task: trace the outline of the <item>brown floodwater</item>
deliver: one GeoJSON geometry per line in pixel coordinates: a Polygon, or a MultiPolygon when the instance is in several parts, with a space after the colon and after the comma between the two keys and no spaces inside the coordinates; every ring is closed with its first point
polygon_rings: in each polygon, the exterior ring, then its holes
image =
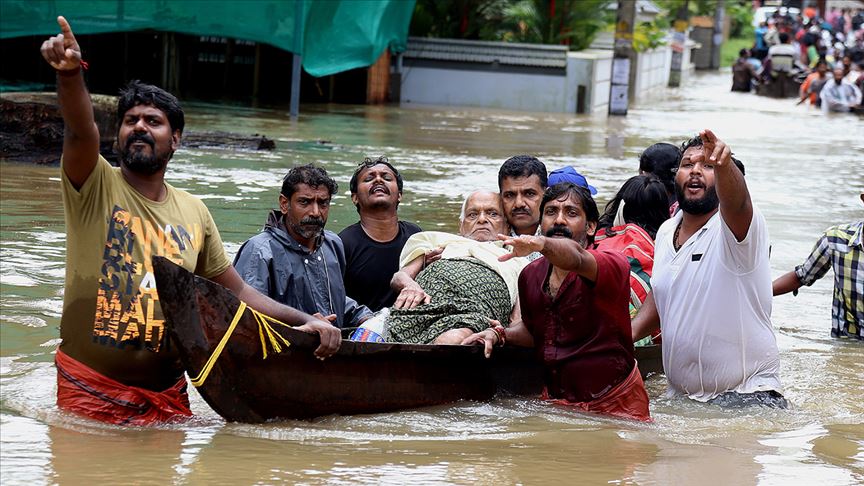
{"type": "MultiPolygon", "coordinates": [[[[665,398],[665,377],[656,375],[647,381],[654,423],[647,425],[586,416],[530,399],[498,399],[488,403],[465,402],[405,412],[252,425],[226,423],[192,391],[193,420],[180,425],[143,429],[109,426],[61,413],[54,404],[56,373],[51,363],[56,345],[63,291],[65,239],[58,169],[2,162],[0,178],[0,475],[4,484],[85,484],[103,480],[133,484],[250,484],[467,483],[540,484],[564,481],[579,484],[810,484],[851,485],[864,483],[864,343],[833,340],[829,335],[832,273],[801,293],[775,298],[772,318],[780,350],[782,379],[791,410],[728,410],[683,399],[665,398]]],[[[476,188],[497,189],[497,169],[507,157],[524,152],[539,156],[551,169],[574,164],[599,191],[598,200],[604,204],[627,178],[637,173],[639,152],[656,141],[679,143],[703,128],[712,128],[744,162],[753,199],[767,217],[772,245],[771,269],[775,278],[804,260],[821,231],[830,225],[862,219],[864,208],[857,195],[864,191],[864,122],[853,116],[829,116],[786,101],[728,92],[730,73],[697,74],[682,90],[664,90],[632,107],[626,119],[440,107],[304,106],[299,122],[292,123],[285,112],[204,105],[188,105],[187,128],[264,134],[278,142],[274,152],[237,152],[218,149],[180,150],[169,165],[169,182],[202,198],[212,212],[230,254],[262,227],[268,208],[275,207],[281,177],[291,165],[310,162],[325,166],[341,185],[327,228],[337,231],[358,219],[347,194],[351,171],[361,157],[386,154],[405,176],[405,197],[399,215],[428,229],[455,231],[462,195],[476,188]]]]}

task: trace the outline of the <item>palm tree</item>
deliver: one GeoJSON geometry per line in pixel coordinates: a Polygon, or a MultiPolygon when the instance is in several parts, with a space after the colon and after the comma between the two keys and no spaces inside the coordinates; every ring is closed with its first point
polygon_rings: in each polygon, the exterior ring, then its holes
{"type": "Polygon", "coordinates": [[[418,0],[412,20],[412,35],[421,35],[437,37],[468,38],[517,42],[555,44],[564,44],[575,50],[587,48],[599,32],[607,28],[614,19],[614,12],[608,9],[613,0],[418,0]]]}

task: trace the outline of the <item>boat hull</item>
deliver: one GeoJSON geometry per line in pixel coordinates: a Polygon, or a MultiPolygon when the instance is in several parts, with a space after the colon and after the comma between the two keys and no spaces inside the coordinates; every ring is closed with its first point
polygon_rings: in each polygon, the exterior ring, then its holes
{"type": "MultiPolygon", "coordinates": [[[[343,341],[337,353],[323,361],[316,359],[312,351],[319,345],[318,336],[279,326],[273,328],[292,344],[278,353],[270,351],[264,360],[257,321],[247,309],[241,317],[225,347],[198,391],[209,405],[226,420],[255,423],[276,419],[304,419],[333,414],[359,414],[385,412],[450,403],[459,400],[488,400],[497,394],[536,396],[543,390],[542,369],[530,348],[497,348],[490,359],[484,358],[482,346],[423,345],[343,341]]],[[[198,375],[229,327],[241,302],[234,294],[220,285],[197,276],[163,258],[155,257],[153,264],[163,310],[172,338],[178,347],[182,362],[190,376],[198,375]]],[[[660,370],[659,346],[636,349],[642,375],[660,370]]]]}
{"type": "Polygon", "coordinates": [[[778,73],[777,78],[769,83],[761,83],[756,85],[756,95],[765,96],[775,98],[789,98],[798,97],[801,84],[801,80],[797,77],[788,75],[785,73],[778,73]]]}

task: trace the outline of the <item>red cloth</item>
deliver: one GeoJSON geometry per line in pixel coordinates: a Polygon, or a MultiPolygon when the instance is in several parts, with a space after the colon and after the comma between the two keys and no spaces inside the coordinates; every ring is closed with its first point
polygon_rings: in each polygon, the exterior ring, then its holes
{"type": "MultiPolygon", "coordinates": [[[[551,399],[551,403],[575,408],[584,412],[594,413],[647,422],[652,422],[648,405],[648,398],[638,366],[634,366],[631,372],[626,379],[600,398],[589,402],[573,402],[557,399],[551,399]]],[[[549,399],[547,392],[545,390],[542,398],[549,399]]]]}
{"type": "Polygon", "coordinates": [[[162,392],[158,392],[122,384],[97,372],[67,355],[58,349],[55,358],[55,364],[57,368],[57,404],[59,408],[104,422],[120,425],[150,425],[192,415],[189,402],[185,377],[172,387],[162,392]]]}
{"type": "Polygon", "coordinates": [[[544,364],[545,383],[551,397],[565,399],[570,402],[590,402],[604,395],[627,378],[635,364],[628,304],[630,299],[629,278],[630,265],[621,253],[587,249],[597,261],[598,273],[596,282],[590,282],[574,273],[566,277],[554,299],[543,290],[551,268],[545,256],[526,266],[519,278],[519,293],[523,322],[533,335],[536,352],[544,364]]]}
{"type": "Polygon", "coordinates": [[[616,251],[627,257],[630,264],[630,275],[631,303],[638,309],[646,299],[650,290],[650,277],[653,270],[654,242],[644,229],[633,223],[614,227],[607,233],[605,228],[598,231],[595,237],[595,248],[601,250],[616,251]],[[631,302],[635,297],[636,302],[631,302]]]}
{"type": "MultiPolygon", "coordinates": [[[[655,245],[653,240],[645,230],[636,224],[629,223],[624,225],[611,227],[608,232],[605,228],[597,231],[594,241],[596,249],[619,252],[627,258],[630,264],[630,272],[629,281],[631,294],[630,299],[630,315],[632,320],[648,296],[651,290],[650,278],[653,272],[654,254],[655,245]]],[[[652,334],[654,344],[660,343],[660,330],[652,334]]]]}
{"type": "Polygon", "coordinates": [[[624,225],[612,227],[608,231],[604,228],[597,231],[594,240],[597,249],[613,251],[618,251],[628,258],[632,258],[638,261],[644,271],[650,276],[653,270],[654,241],[644,229],[632,222],[624,225]]]}

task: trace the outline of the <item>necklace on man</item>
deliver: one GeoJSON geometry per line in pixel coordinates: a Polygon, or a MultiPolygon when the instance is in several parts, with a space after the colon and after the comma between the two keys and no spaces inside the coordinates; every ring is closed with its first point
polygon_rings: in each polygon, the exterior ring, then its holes
{"type": "Polygon", "coordinates": [[[673,236],[673,245],[675,252],[679,251],[682,245],[682,244],[678,242],[679,238],[680,231],[682,226],[683,220],[679,222],[673,236]]]}

